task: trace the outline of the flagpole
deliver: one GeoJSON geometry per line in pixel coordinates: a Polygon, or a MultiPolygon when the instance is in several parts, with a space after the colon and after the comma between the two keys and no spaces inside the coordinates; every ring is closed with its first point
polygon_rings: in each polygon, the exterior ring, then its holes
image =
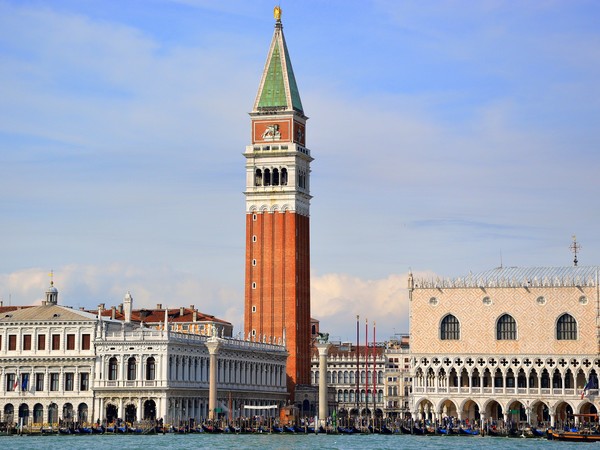
{"type": "Polygon", "coordinates": [[[368,386],[369,388],[368,375],[369,370],[368,361],[368,320],[366,317],[365,322],[365,414],[368,421],[368,386]]]}
{"type": "Polygon", "coordinates": [[[375,416],[377,397],[377,380],[376,361],[377,357],[376,346],[376,323],[374,320],[373,325],[373,346],[372,350],[373,360],[373,407],[374,405],[373,412],[373,423],[375,427],[375,416]]]}
{"type": "Polygon", "coordinates": [[[356,376],[356,402],[357,418],[359,415],[359,399],[360,393],[359,376],[360,372],[359,357],[359,314],[356,317],[357,322],[356,323],[356,356],[357,362],[356,360],[357,365],[356,376]]]}

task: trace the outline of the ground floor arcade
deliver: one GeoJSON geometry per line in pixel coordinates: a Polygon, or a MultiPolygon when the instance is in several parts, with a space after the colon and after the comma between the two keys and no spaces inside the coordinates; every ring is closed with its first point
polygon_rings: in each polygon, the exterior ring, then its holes
{"type": "Polygon", "coordinates": [[[508,428],[519,428],[527,424],[534,426],[559,426],[570,425],[579,426],[582,417],[597,414],[599,408],[595,397],[587,396],[583,398],[571,399],[509,398],[469,398],[427,397],[415,398],[414,407],[412,414],[414,420],[424,421],[441,424],[450,421],[455,424],[467,425],[472,424],[495,423],[508,428]]]}

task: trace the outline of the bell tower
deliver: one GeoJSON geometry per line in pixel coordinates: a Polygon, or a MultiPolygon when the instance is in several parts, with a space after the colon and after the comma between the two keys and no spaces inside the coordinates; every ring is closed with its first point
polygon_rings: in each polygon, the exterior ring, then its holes
{"type": "Polygon", "coordinates": [[[287,364],[287,385],[292,399],[296,384],[310,384],[310,259],[309,226],[310,186],[310,164],[313,159],[306,145],[306,118],[302,105],[284,36],[280,8],[275,6],[275,28],[255,102],[251,114],[251,145],[247,145],[244,155],[246,159],[246,240],[244,333],[253,340],[284,343],[289,353],[287,364]]]}

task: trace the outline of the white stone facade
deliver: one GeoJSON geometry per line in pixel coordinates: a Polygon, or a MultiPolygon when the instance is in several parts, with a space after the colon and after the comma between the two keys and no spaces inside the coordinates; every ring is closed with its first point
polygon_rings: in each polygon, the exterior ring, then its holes
{"type": "MultiPolygon", "coordinates": [[[[375,348],[369,347],[366,353],[364,346],[358,346],[358,368],[357,364],[357,347],[353,343],[332,343],[329,350],[327,360],[327,386],[335,391],[334,396],[338,417],[343,417],[370,414],[374,411],[377,417],[382,417],[384,406],[385,371],[386,361],[383,344],[378,344],[375,348]],[[369,362],[367,367],[367,353],[369,362]]],[[[311,364],[311,385],[318,386],[319,381],[319,359],[317,351],[312,353],[311,364]]]]}
{"type": "Polygon", "coordinates": [[[286,384],[286,364],[288,353],[283,346],[194,333],[190,330],[183,332],[180,323],[150,327],[136,322],[102,318],[82,310],[76,310],[56,304],[57,292],[53,291],[54,302],[44,302],[42,306],[2,308],[0,319],[0,421],[12,424],[21,422],[34,427],[57,426],[60,422],[68,424],[105,422],[109,423],[119,418],[131,423],[147,420],[152,421],[161,419],[167,424],[202,420],[209,415],[208,394],[210,386],[208,340],[218,341],[216,381],[217,400],[213,413],[233,418],[254,414],[243,410],[243,406],[285,405],[288,395],[286,384]]]}

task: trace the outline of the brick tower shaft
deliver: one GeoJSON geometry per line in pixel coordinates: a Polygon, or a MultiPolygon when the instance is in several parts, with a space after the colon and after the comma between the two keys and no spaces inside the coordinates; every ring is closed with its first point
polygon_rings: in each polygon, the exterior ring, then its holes
{"type": "Polygon", "coordinates": [[[244,321],[245,335],[255,340],[285,344],[288,351],[287,378],[289,391],[292,398],[296,384],[310,384],[310,232],[309,220],[310,192],[310,164],[313,159],[305,145],[306,121],[283,33],[280,15],[276,14],[275,30],[251,117],[251,143],[244,153],[246,160],[246,231],[245,306],[244,321]]]}

